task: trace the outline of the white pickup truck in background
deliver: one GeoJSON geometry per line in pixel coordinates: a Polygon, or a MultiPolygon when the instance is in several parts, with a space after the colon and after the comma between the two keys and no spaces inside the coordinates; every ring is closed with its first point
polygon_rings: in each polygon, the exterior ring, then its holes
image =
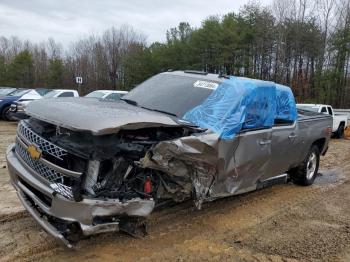
{"type": "Polygon", "coordinates": [[[348,119],[347,115],[335,113],[332,107],[333,106],[321,104],[297,104],[297,108],[299,109],[322,113],[331,115],[333,118],[333,124],[332,131],[335,137],[338,138],[342,138],[344,135],[344,131],[348,124],[348,119]]]}

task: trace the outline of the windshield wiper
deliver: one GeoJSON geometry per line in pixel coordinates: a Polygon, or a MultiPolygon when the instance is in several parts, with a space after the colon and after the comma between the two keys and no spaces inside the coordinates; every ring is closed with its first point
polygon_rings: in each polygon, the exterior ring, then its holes
{"type": "Polygon", "coordinates": [[[141,108],[153,111],[162,113],[173,116],[178,117],[176,114],[161,110],[144,107],[141,107],[141,108]]]}
{"type": "Polygon", "coordinates": [[[138,106],[138,103],[135,101],[130,99],[124,98],[119,99],[123,101],[124,101],[129,104],[136,106],[138,106]]]}

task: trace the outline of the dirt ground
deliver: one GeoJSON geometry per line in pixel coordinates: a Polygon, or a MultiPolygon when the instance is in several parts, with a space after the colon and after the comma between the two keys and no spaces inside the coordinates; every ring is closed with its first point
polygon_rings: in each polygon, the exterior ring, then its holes
{"type": "Polygon", "coordinates": [[[202,210],[196,210],[190,201],[153,214],[150,218],[149,235],[143,239],[135,239],[121,233],[102,234],[79,242],[74,250],[69,250],[57,242],[40,228],[22,207],[17,199],[14,189],[10,186],[4,156],[6,148],[14,139],[16,124],[0,122],[0,261],[75,261],[79,260],[90,261],[289,261],[350,261],[350,140],[332,140],[328,154],[322,160],[320,174],[312,187],[302,187],[291,184],[281,185],[239,196],[228,198],[205,204],[202,210]]]}

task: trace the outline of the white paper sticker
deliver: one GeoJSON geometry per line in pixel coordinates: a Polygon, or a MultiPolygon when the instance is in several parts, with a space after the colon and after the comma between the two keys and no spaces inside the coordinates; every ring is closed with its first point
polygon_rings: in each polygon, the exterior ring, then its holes
{"type": "Polygon", "coordinates": [[[204,88],[210,89],[213,90],[218,89],[216,88],[220,85],[214,82],[211,82],[198,80],[198,81],[195,82],[193,86],[195,87],[204,88]]]}

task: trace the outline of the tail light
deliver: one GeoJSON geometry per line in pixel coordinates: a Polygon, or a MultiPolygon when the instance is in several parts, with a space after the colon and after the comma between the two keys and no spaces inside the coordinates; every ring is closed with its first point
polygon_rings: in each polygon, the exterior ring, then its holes
{"type": "Polygon", "coordinates": [[[331,127],[327,127],[325,130],[325,134],[327,135],[331,135],[332,133],[332,128],[331,127]]]}

